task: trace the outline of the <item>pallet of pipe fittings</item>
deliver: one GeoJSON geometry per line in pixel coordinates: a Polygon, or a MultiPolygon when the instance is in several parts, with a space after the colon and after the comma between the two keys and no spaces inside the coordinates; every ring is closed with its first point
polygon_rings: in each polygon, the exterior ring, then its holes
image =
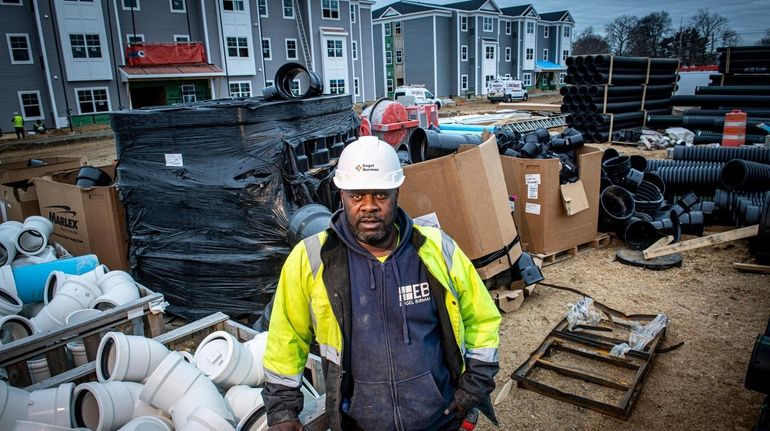
{"type": "Polygon", "coordinates": [[[574,257],[587,251],[594,249],[605,248],[611,244],[611,237],[605,233],[599,233],[594,240],[555,252],[536,254],[534,255],[543,261],[543,266],[548,266],[574,257]]]}
{"type": "Polygon", "coordinates": [[[55,377],[72,369],[71,353],[67,349],[67,344],[73,342],[82,343],[87,361],[94,361],[102,333],[108,331],[117,331],[125,333],[153,337],[161,334],[164,330],[163,310],[166,304],[163,295],[155,292],[138,283],[140,298],[125,304],[114,307],[57,328],[27,336],[20,332],[33,333],[33,323],[23,318],[12,321],[6,321],[4,331],[18,339],[0,345],[0,369],[5,369],[7,373],[7,380],[11,385],[19,387],[39,387],[30,371],[27,362],[45,355],[48,367],[48,374],[55,377]]]}

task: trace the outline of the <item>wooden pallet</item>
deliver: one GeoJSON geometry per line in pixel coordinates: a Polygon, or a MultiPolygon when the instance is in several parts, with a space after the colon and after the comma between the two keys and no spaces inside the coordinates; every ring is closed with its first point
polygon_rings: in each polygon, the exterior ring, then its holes
{"type": "Polygon", "coordinates": [[[543,261],[543,266],[548,266],[565,260],[574,257],[579,254],[587,251],[593,249],[603,248],[609,246],[611,242],[611,237],[605,233],[599,233],[594,240],[555,252],[539,254],[535,254],[535,256],[543,261]]]}

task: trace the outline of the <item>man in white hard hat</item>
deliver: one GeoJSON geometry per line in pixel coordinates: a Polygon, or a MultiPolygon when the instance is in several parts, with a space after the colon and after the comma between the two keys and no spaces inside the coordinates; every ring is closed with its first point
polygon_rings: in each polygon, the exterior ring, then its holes
{"type": "Polygon", "coordinates": [[[263,393],[270,430],[302,430],[298,415],[303,406],[300,384],[311,341],[316,340],[324,362],[327,419],[332,430],[459,430],[468,411],[477,407],[495,422],[489,399],[498,369],[499,313],[473,266],[454,241],[438,229],[413,225],[409,216],[397,205],[398,189],[405,179],[396,153],[390,145],[368,135],[346,146],[339,159],[333,182],[340,189],[343,208],[333,215],[328,229],[297,244],[285,262],[274,300],[264,364],[266,381],[263,393]]]}

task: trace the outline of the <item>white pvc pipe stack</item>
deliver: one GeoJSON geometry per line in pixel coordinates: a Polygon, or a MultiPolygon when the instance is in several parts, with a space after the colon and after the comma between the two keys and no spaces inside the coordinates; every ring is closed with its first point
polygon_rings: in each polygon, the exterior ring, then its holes
{"type": "Polygon", "coordinates": [[[137,417],[153,415],[164,415],[164,413],[142,401],[139,396],[143,388],[141,384],[133,382],[90,382],[79,385],[75,388],[74,397],[72,405],[74,422],[76,426],[86,427],[94,431],[110,431],[118,429],[137,417]]]}
{"type": "Polygon", "coordinates": [[[6,265],[10,265],[13,261],[17,253],[16,246],[16,239],[23,226],[23,224],[17,221],[8,221],[0,224],[0,266],[6,265]]]}
{"type": "Polygon", "coordinates": [[[99,382],[123,381],[140,382],[144,383],[163,360],[169,354],[169,350],[162,344],[154,340],[139,336],[131,336],[118,332],[109,332],[102,337],[98,349],[96,359],[96,372],[99,382]]]}
{"type": "Polygon", "coordinates": [[[264,382],[264,370],[261,363],[261,358],[255,358],[250,348],[239,342],[236,337],[224,331],[217,331],[207,336],[199,345],[194,356],[196,366],[208,376],[217,385],[224,388],[228,388],[237,385],[257,386],[264,382]]]}
{"type": "Polygon", "coordinates": [[[45,217],[39,216],[30,216],[25,219],[21,230],[18,233],[15,240],[15,246],[18,252],[28,256],[33,256],[42,252],[48,244],[48,239],[53,229],[53,223],[45,217]]]}

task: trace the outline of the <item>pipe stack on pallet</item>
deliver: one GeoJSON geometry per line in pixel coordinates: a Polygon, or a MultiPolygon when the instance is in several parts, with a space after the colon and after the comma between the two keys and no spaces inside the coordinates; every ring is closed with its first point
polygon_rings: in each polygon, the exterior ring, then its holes
{"type": "Polygon", "coordinates": [[[738,47],[728,47],[716,48],[720,54],[718,71],[719,69],[720,74],[710,74],[711,86],[744,85],[758,85],[767,84],[770,76],[770,46],[742,46],[738,47]]]}
{"type": "Polygon", "coordinates": [[[622,57],[610,55],[569,56],[566,61],[568,68],[565,81],[568,85],[561,89],[563,100],[561,111],[568,114],[566,123],[582,133],[587,142],[606,142],[612,138],[613,132],[625,128],[639,127],[644,125],[647,114],[671,114],[670,98],[677,85],[679,61],[675,59],[653,59],[645,57],[622,57]]]}

